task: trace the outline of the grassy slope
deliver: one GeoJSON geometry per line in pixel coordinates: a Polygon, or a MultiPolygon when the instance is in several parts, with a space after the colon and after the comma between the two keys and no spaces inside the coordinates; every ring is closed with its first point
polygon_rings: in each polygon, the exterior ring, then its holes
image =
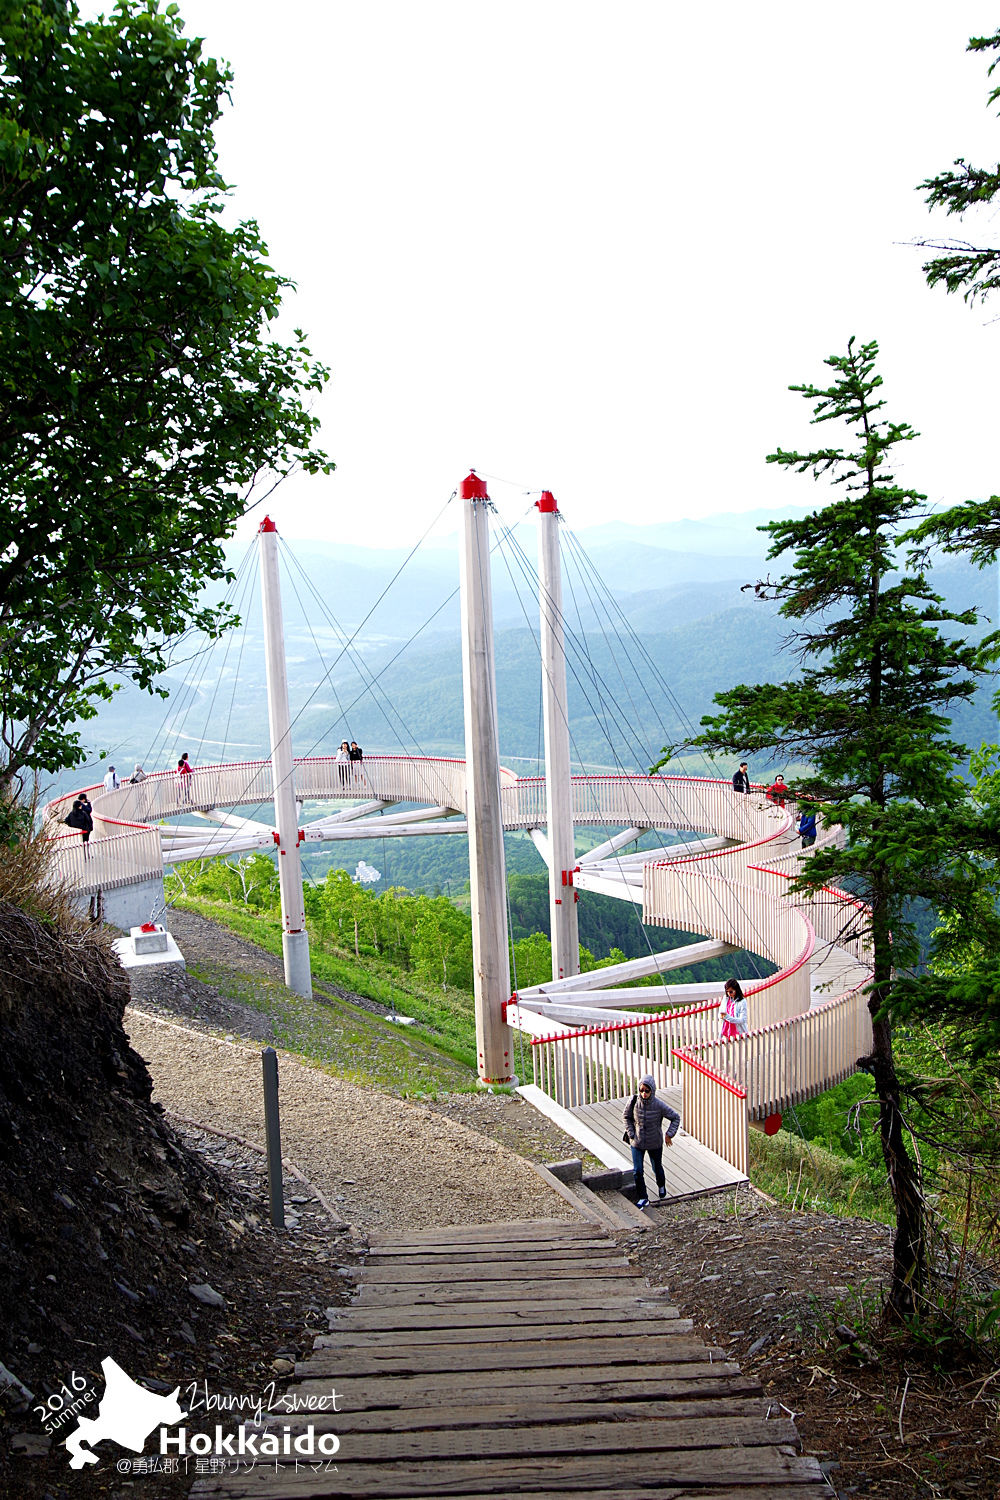
{"type": "MultiPolygon", "coordinates": [[[[278,1044],[349,1079],[370,1083],[410,1096],[476,1089],[473,998],[459,991],[437,992],[377,961],[358,962],[352,955],[315,950],[311,953],[315,996],[310,1002],[290,993],[278,979],[234,973],[232,967],[205,963],[192,965],[192,972],[232,998],[264,1012],[272,1020],[278,1044]],[[418,1021],[416,1026],[401,1028],[337,997],[333,987],[353,992],[418,1021]]],[[[281,927],[278,918],[233,905],[190,897],[177,899],[174,905],[218,923],[277,956],[281,956],[281,927]]]]}

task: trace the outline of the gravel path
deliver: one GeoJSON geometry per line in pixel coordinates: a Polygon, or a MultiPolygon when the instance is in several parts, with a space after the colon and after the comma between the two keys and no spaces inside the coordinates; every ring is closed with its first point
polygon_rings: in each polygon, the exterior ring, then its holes
{"type": "MultiPolygon", "coordinates": [[[[524,1159],[437,1111],[356,1086],[281,1054],[279,1061],[282,1150],[352,1224],[363,1231],[573,1215],[571,1209],[539,1179],[524,1159]]],[[[133,1046],[146,1059],[155,1083],[154,1097],[166,1108],[211,1127],[264,1143],[260,1050],[256,1047],[224,1040],[145,1013],[132,1006],[124,1019],[133,1046]]]]}

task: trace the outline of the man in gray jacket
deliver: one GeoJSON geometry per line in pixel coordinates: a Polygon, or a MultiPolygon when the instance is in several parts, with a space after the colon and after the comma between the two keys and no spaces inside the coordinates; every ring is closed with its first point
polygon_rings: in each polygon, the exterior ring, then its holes
{"type": "Polygon", "coordinates": [[[643,1208],[649,1204],[643,1173],[643,1155],[648,1152],[661,1200],[666,1198],[665,1177],[662,1162],[663,1146],[670,1146],[680,1124],[680,1115],[656,1096],[656,1083],[652,1075],[646,1075],[640,1081],[637,1092],[628,1103],[623,1113],[626,1130],[625,1137],[631,1149],[635,1185],[637,1192],[637,1207],[643,1208]],[[670,1122],[665,1136],[662,1127],[664,1118],[670,1122]]]}

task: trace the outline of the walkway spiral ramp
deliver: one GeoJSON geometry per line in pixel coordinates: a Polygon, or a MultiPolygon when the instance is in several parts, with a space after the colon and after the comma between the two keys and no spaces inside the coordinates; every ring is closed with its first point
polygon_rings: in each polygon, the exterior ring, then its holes
{"type": "MultiPolygon", "coordinates": [[[[844,892],[830,888],[809,896],[789,891],[802,860],[842,837],[841,829],[820,826],[814,850],[800,850],[795,803],[779,807],[759,787],[741,795],[729,781],[686,776],[570,775],[561,611],[551,543],[541,579],[543,688],[546,696],[546,777],[519,777],[495,759],[496,720],[488,591],[477,600],[468,575],[477,572],[474,531],[467,536],[462,599],[474,616],[465,650],[467,759],[379,754],[348,764],[330,757],[291,758],[288,709],[273,681],[275,644],[268,655],[272,759],[198,766],[190,774],[156,773],[133,785],[91,788],[94,830],[88,846],[61,825],[74,798],[58,798],[44,809],[59,876],[81,900],[100,898],[107,917],[126,927],[161,914],[164,867],[262,849],[278,854],[286,935],[303,945],[286,964],[287,983],[308,963],[301,889],[285,879],[304,845],[449,833],[469,835],[481,1077],[487,1082],[519,1075],[521,1091],[610,1167],[630,1172],[620,1113],[642,1074],[651,1071],[682,1113],[683,1129],[665,1163],[671,1197],[743,1180],[749,1169],[749,1126],[776,1129],[783,1111],[848,1077],[872,1045],[866,991],[871,974],[863,908],[844,892]],[[512,991],[500,906],[504,887],[502,831],[529,832],[549,867],[554,979],[512,991]],[[691,933],[693,943],[580,975],[576,939],[576,902],[579,891],[599,892],[632,903],[646,924],[691,933]],[[750,1005],[747,1036],[720,1041],[719,984],[671,984],[672,969],[737,952],[759,956],[774,973],[738,975],[750,1005]],[[601,830],[599,844],[578,853],[578,828],[601,830]],[[468,677],[479,673],[482,701],[470,711],[468,677]],[[655,832],[656,847],[628,851],[655,832]],[[479,753],[492,732],[494,760],[479,753]],[[273,805],[277,828],[259,817],[273,805]]],[[[470,474],[461,494],[485,525],[486,488],[470,474]]],[[[545,494],[538,507],[551,539],[560,516],[545,494]]],[[[273,545],[273,523],[266,522],[261,545],[273,545]]]]}

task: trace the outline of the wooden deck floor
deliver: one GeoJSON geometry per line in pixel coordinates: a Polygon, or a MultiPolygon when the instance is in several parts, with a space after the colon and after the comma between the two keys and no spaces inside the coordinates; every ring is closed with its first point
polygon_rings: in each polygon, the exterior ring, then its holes
{"type": "Polygon", "coordinates": [[[814,1459],[799,1456],[795,1426],[717,1349],[706,1347],[662,1292],[649,1288],[610,1234],[566,1219],[526,1223],[453,1228],[374,1238],[356,1301],[339,1312],[333,1333],[317,1340],[313,1355],[297,1367],[299,1401],[338,1391],[340,1412],[275,1418],[299,1431],[308,1424],[341,1438],[335,1467],[319,1473],[310,1462],[258,1465],[243,1473],[206,1474],[191,1489],[192,1500],[329,1499],[365,1494],[391,1500],[448,1495],[454,1500],[536,1500],[556,1494],[567,1500],[660,1500],[697,1494],[707,1500],[824,1500],[833,1495],[814,1459]]]}

